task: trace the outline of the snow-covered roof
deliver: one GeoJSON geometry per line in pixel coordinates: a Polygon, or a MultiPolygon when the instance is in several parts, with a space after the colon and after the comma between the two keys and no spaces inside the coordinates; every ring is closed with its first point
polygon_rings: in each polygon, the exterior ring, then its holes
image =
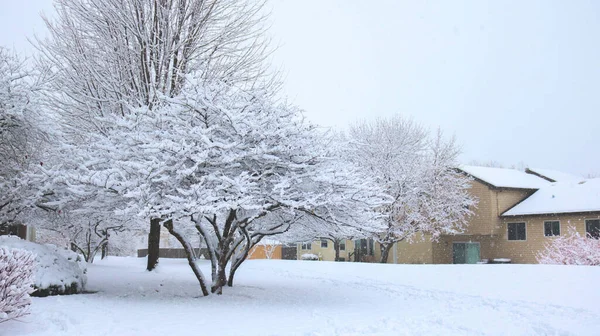
{"type": "Polygon", "coordinates": [[[504,213],[503,216],[527,215],[544,214],[585,212],[600,211],[600,178],[577,182],[571,181],[551,183],[550,185],[541,188],[529,197],[504,213]]]}
{"type": "Polygon", "coordinates": [[[266,238],[264,238],[257,244],[260,245],[282,245],[282,242],[278,240],[266,238]]]}
{"type": "Polygon", "coordinates": [[[585,179],[583,177],[572,174],[548,169],[532,168],[528,168],[526,172],[531,172],[531,173],[540,175],[556,182],[573,181],[579,182],[585,179]]]}
{"type": "Polygon", "coordinates": [[[503,188],[535,189],[537,189],[550,184],[550,182],[537,176],[513,169],[484,167],[461,165],[459,169],[472,176],[487,183],[496,187],[503,188]]]}

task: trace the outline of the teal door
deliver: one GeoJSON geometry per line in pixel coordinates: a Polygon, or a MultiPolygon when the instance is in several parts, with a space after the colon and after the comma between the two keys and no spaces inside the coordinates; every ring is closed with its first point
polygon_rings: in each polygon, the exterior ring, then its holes
{"type": "Polygon", "coordinates": [[[480,247],[479,243],[453,243],[453,264],[473,264],[477,263],[480,259],[480,247]]]}

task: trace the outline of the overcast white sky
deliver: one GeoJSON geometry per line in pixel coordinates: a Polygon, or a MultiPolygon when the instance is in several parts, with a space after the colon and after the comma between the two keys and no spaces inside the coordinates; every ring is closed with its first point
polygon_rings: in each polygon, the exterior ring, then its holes
{"type": "MultiPolygon", "coordinates": [[[[464,162],[494,160],[509,165],[523,162],[532,167],[555,169],[582,174],[600,171],[600,1],[451,1],[283,0],[271,0],[273,16],[271,33],[279,46],[273,61],[285,72],[285,91],[291,100],[305,109],[308,118],[322,125],[342,128],[358,119],[397,113],[412,117],[430,127],[441,127],[446,133],[455,134],[462,145],[464,162]]],[[[32,51],[25,38],[34,32],[43,33],[44,28],[39,11],[52,12],[51,0],[0,1],[0,44],[27,53],[32,51]]]]}

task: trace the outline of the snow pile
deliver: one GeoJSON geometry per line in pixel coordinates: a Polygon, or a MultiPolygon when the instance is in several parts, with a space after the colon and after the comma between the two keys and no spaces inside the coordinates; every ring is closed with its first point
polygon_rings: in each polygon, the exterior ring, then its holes
{"type": "Polygon", "coordinates": [[[29,294],[33,291],[33,274],[35,266],[35,255],[30,252],[20,249],[11,249],[0,246],[0,322],[18,318],[29,313],[28,308],[31,302],[29,294]]]}
{"type": "Polygon", "coordinates": [[[305,253],[307,254],[302,254],[300,258],[301,260],[305,260],[318,261],[319,259],[319,257],[317,255],[309,253],[305,253]]]}
{"type": "Polygon", "coordinates": [[[545,264],[580,265],[600,266],[600,240],[596,239],[591,239],[581,235],[571,226],[567,235],[560,236],[555,238],[545,246],[547,248],[538,255],[538,262],[545,264]]]}
{"type": "Polygon", "coordinates": [[[513,169],[485,167],[462,165],[458,169],[472,176],[496,187],[527,189],[538,189],[551,183],[537,176],[513,169]]]}
{"type": "Polygon", "coordinates": [[[596,178],[578,182],[566,181],[568,182],[556,182],[542,188],[519,204],[505,212],[503,216],[529,215],[540,214],[568,213],[583,212],[600,211],[600,179],[596,178]]]}
{"type": "Polygon", "coordinates": [[[62,294],[72,294],[81,292],[84,288],[86,281],[86,265],[82,258],[77,254],[71,251],[61,249],[53,245],[43,245],[23,240],[17,237],[9,236],[4,236],[0,238],[0,246],[8,248],[15,248],[29,251],[37,255],[36,260],[34,287],[37,290],[31,295],[38,296],[42,296],[62,294]]]}

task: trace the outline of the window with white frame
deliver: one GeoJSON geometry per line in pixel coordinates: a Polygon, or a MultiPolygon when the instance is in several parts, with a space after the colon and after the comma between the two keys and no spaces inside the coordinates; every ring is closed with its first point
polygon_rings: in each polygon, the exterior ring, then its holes
{"type": "Polygon", "coordinates": [[[312,247],[310,242],[306,243],[302,243],[302,249],[305,250],[311,250],[312,247]]]}
{"type": "Polygon", "coordinates": [[[514,241],[525,240],[526,240],[526,224],[523,222],[520,222],[516,223],[509,223],[507,224],[508,228],[508,240],[514,241]]]}
{"type": "Polygon", "coordinates": [[[328,246],[328,240],[326,239],[321,239],[321,248],[327,248],[328,246]]]}
{"type": "Polygon", "coordinates": [[[346,244],[345,240],[341,240],[343,241],[340,241],[339,246],[339,250],[344,251],[346,248],[346,244]]]}
{"type": "Polygon", "coordinates": [[[544,235],[548,237],[551,236],[559,236],[560,234],[560,222],[558,221],[545,221],[544,224],[544,235]]]}

